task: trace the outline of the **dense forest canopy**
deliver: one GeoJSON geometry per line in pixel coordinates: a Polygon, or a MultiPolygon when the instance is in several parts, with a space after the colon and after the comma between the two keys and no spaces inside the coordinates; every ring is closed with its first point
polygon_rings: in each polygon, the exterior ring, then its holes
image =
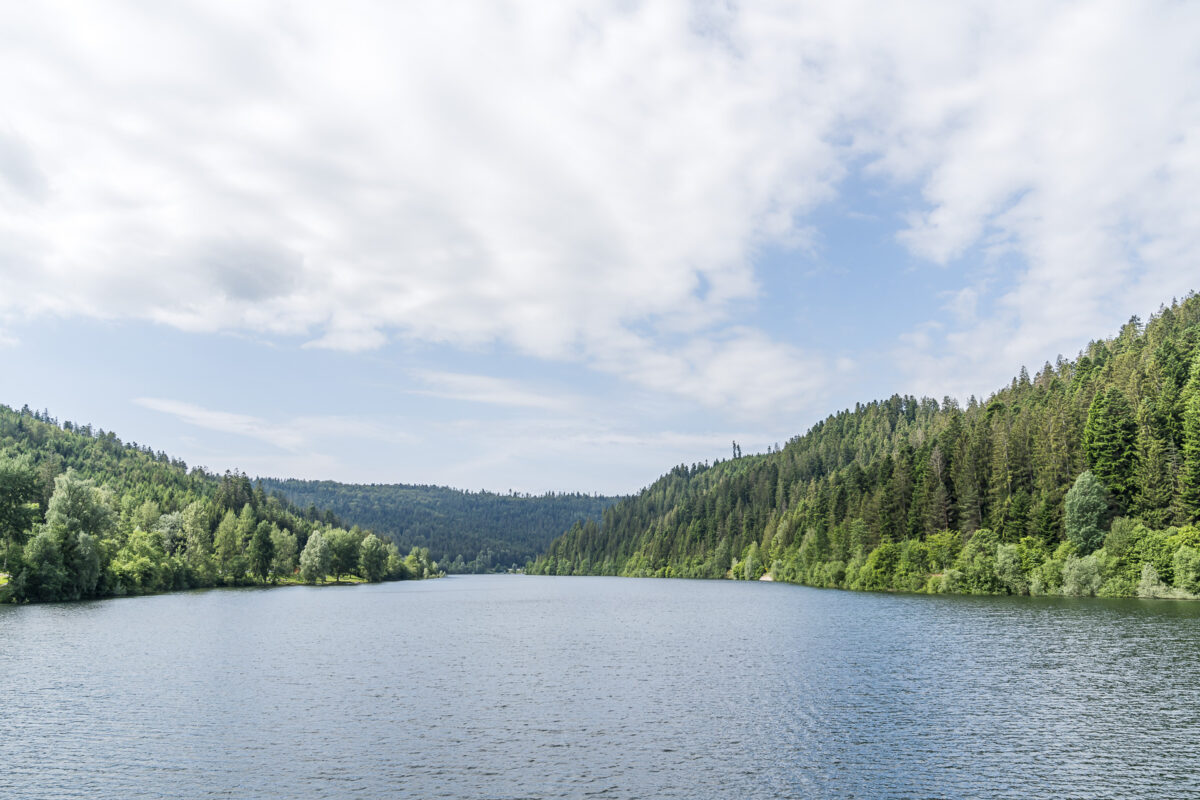
{"type": "Polygon", "coordinates": [[[1010,385],[983,401],[893,396],[832,415],[777,451],[707,465],[679,466],[640,493],[607,509],[601,522],[576,524],[529,567],[536,573],[759,578],[763,575],[821,586],[938,591],[1192,596],[1200,589],[1200,415],[1200,298],[1193,294],[1156,312],[1145,325],[1135,316],[1113,338],[1093,342],[1073,361],[1060,357],[1031,374],[1023,367],[1010,385]]]}
{"type": "Polygon", "coordinates": [[[346,484],[329,481],[282,480],[265,478],[260,481],[269,493],[278,493],[297,505],[323,507],[349,522],[367,527],[388,536],[403,548],[423,547],[450,572],[488,572],[522,566],[529,560],[545,551],[550,542],[576,521],[596,520],[617,498],[571,493],[551,493],[537,496],[513,493],[471,492],[436,486],[392,484],[346,484]]]}
{"type": "Polygon", "coordinates": [[[427,550],[416,549],[403,556],[395,545],[360,527],[346,528],[334,514],[312,508],[303,512],[283,498],[269,495],[240,472],[217,476],[136,444],[125,444],[111,432],[54,420],[48,413],[0,406],[0,600],[37,601],[86,598],[212,586],[354,578],[372,580],[428,577],[439,572],[427,550]]]}

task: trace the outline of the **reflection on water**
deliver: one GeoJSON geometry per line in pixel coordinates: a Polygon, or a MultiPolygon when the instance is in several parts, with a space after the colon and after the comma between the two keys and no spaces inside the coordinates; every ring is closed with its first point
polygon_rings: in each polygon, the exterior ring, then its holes
{"type": "Polygon", "coordinates": [[[883,595],[825,591],[775,584],[635,579],[483,576],[375,586],[214,591],[50,606],[0,607],[0,797],[28,797],[669,797],[1197,797],[1200,789],[1200,603],[883,595]]]}

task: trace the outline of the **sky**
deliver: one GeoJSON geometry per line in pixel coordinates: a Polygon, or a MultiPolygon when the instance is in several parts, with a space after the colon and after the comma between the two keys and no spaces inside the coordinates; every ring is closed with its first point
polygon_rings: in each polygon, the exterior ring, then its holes
{"type": "Polygon", "coordinates": [[[360,482],[440,484],[475,490],[634,492],[676,464],[728,458],[734,439],[748,455],[784,442],[840,408],[892,395],[987,397],[1025,366],[1033,371],[1200,287],[1200,6],[1174,2],[588,2],[216,2],[10,3],[0,7],[0,393],[0,402],[103,428],[213,471],[360,482]]]}

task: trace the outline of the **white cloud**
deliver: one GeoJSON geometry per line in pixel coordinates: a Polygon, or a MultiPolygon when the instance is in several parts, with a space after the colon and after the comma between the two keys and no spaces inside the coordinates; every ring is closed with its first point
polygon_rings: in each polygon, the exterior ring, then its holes
{"type": "MultiPolygon", "coordinates": [[[[195,331],[239,329],[307,336],[314,347],[372,349],[395,335],[465,346],[499,340],[537,357],[615,364],[609,343],[639,329],[637,357],[652,361],[664,348],[658,332],[710,330],[728,315],[729,304],[759,291],[748,256],[755,244],[804,235],[793,219],[829,193],[840,170],[823,135],[834,110],[809,101],[804,63],[747,58],[719,27],[727,23],[677,2],[640,5],[584,3],[508,7],[448,2],[392,5],[259,2],[162,6],[129,3],[103,9],[51,4],[0,11],[5,40],[0,67],[8,76],[0,95],[16,127],[0,141],[0,179],[8,188],[0,235],[27,238],[20,256],[40,279],[0,305],[3,312],[145,318],[195,331]],[[801,70],[775,85],[790,64],[801,70]]],[[[784,373],[805,366],[778,361],[784,373]]]]}
{"type": "Polygon", "coordinates": [[[524,386],[516,381],[488,376],[436,371],[420,371],[414,375],[426,388],[413,390],[411,393],[475,403],[555,411],[566,411],[578,405],[578,398],[549,393],[524,386]]]}
{"type": "Polygon", "coordinates": [[[1000,387],[1023,363],[1034,369],[1060,352],[1072,356],[1090,339],[1112,334],[1134,312],[1143,316],[1200,284],[1200,229],[1193,223],[1200,215],[1200,100],[1195,43],[1200,32],[1200,8],[1181,4],[1096,2],[1063,4],[1013,4],[976,11],[960,24],[939,31],[939,40],[971,41],[974,52],[951,60],[943,76],[912,71],[916,49],[939,46],[925,39],[896,42],[900,106],[883,127],[895,144],[874,143],[880,156],[877,168],[894,174],[919,176],[927,206],[902,238],[917,253],[948,264],[974,248],[982,251],[991,279],[977,284],[973,278],[949,303],[950,330],[900,354],[917,390],[985,393],[1000,387]]]}
{"type": "MultiPolygon", "coordinates": [[[[331,438],[354,438],[379,443],[403,443],[411,441],[412,437],[402,432],[366,421],[336,416],[299,416],[284,422],[274,422],[254,416],[209,409],[192,403],[162,398],[143,397],[134,399],[134,403],[145,408],[172,416],[189,425],[212,431],[260,441],[282,450],[297,453],[317,447],[320,440],[331,438]]],[[[306,456],[316,457],[309,452],[306,456]]]]}
{"type": "Polygon", "coordinates": [[[211,410],[191,403],[160,398],[141,397],[134,400],[136,404],[148,409],[171,415],[188,424],[208,430],[256,439],[286,450],[295,450],[304,443],[304,437],[296,431],[285,426],[276,425],[254,416],[211,410]]]}
{"type": "Polygon", "coordinates": [[[0,319],[51,314],[144,318],[195,331],[238,330],[302,336],[314,347],[370,350],[396,336],[463,347],[498,341],[539,358],[581,362],[653,390],[678,394],[760,419],[814,406],[838,371],[823,357],[772,339],[739,316],[760,291],[752,260],[764,245],[805,246],[812,236],[804,214],[834,195],[839,180],[857,163],[881,179],[919,186],[924,203],[901,238],[918,256],[950,265],[965,253],[1015,254],[1018,273],[988,284],[966,275],[946,331],[912,338],[900,361],[920,390],[936,392],[950,374],[983,382],[1095,336],[1121,309],[1142,310],[1199,283],[1200,107],[1194,55],[1200,9],[1167,3],[763,3],[731,8],[701,3],[564,2],[507,6],[450,0],[427,3],[260,3],[12,4],[0,12],[0,214],[0,319]]]}

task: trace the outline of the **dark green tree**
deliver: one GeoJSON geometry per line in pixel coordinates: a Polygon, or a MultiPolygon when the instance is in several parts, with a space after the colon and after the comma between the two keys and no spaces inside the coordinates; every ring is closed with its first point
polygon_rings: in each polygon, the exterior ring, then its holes
{"type": "Polygon", "coordinates": [[[1090,407],[1084,431],[1084,446],[1093,474],[1103,482],[1119,509],[1126,509],[1136,490],[1137,438],[1137,425],[1133,411],[1121,390],[1111,386],[1106,391],[1097,393],[1090,407]]]}
{"type": "Polygon", "coordinates": [[[261,521],[256,527],[247,550],[250,572],[260,580],[265,580],[270,573],[274,555],[274,543],[272,539],[272,524],[266,521],[261,521]]]}
{"type": "Polygon", "coordinates": [[[350,531],[342,529],[332,529],[326,533],[326,540],[328,544],[330,553],[329,570],[337,582],[341,577],[354,572],[358,566],[359,542],[356,536],[350,531]]]}
{"type": "Polygon", "coordinates": [[[52,601],[62,599],[67,588],[67,578],[57,537],[47,530],[41,529],[24,548],[24,568],[17,580],[18,596],[24,599],[36,601],[52,601]]]}
{"type": "Polygon", "coordinates": [[[1184,518],[1188,521],[1200,521],[1200,356],[1198,356],[1193,367],[1192,374],[1184,391],[1183,436],[1183,462],[1180,474],[1180,502],[1184,518]]]}
{"type": "Polygon", "coordinates": [[[16,555],[20,555],[19,550],[39,511],[37,503],[40,495],[39,477],[28,456],[15,458],[0,458],[0,544],[4,549],[0,567],[0,571],[9,572],[9,553],[11,549],[17,549],[16,555]]]}

